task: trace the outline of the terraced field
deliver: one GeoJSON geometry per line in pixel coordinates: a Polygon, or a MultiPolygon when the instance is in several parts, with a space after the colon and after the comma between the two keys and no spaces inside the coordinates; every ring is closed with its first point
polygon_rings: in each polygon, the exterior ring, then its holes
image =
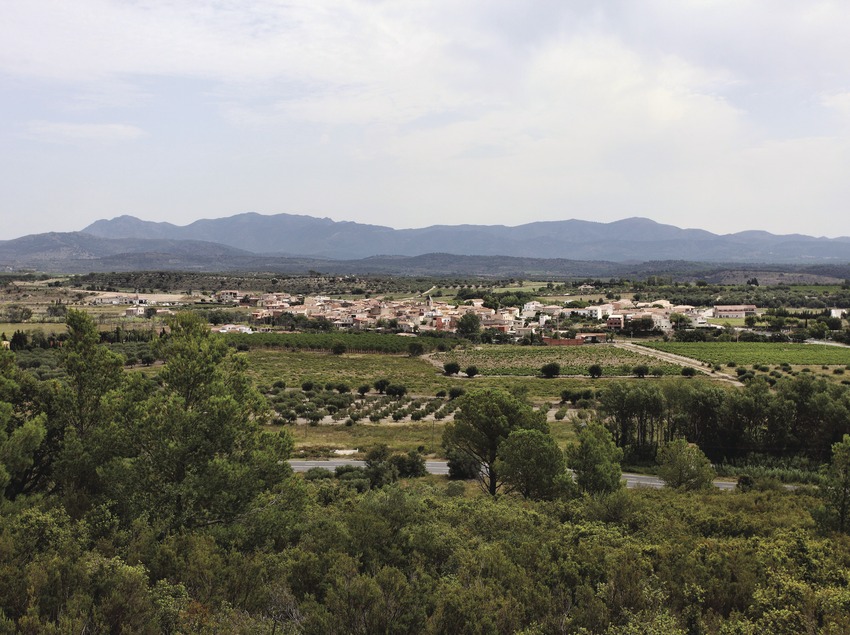
{"type": "Polygon", "coordinates": [[[645,365],[652,369],[659,369],[663,375],[681,375],[681,367],[674,364],[661,362],[649,356],[603,344],[569,347],[551,347],[491,346],[437,353],[432,356],[433,361],[441,365],[451,361],[457,362],[462,370],[470,366],[475,366],[480,374],[487,376],[506,375],[538,375],[542,365],[553,362],[559,363],[561,369],[560,374],[576,376],[588,374],[588,368],[595,363],[602,366],[604,376],[630,375],[635,365],[645,365]]]}

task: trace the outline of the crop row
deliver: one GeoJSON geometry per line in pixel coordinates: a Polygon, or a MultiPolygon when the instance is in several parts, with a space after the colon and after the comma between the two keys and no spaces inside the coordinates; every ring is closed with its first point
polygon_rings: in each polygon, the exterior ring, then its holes
{"type": "Polygon", "coordinates": [[[596,364],[601,365],[603,375],[609,376],[630,375],[636,365],[650,365],[664,375],[679,375],[682,369],[678,365],[659,362],[639,353],[602,344],[576,347],[541,347],[489,346],[434,354],[433,359],[439,363],[454,362],[459,363],[461,370],[473,365],[481,375],[538,375],[542,366],[549,363],[559,363],[561,375],[587,375],[589,366],[596,364]]]}
{"type": "Polygon", "coordinates": [[[647,342],[642,345],[658,350],[691,358],[714,365],[723,365],[733,362],[739,365],[765,364],[776,365],[788,364],[795,365],[850,365],[850,348],[816,344],[732,342],[647,342]]]}
{"type": "Polygon", "coordinates": [[[409,353],[411,343],[421,344],[424,353],[451,346],[453,340],[425,336],[415,337],[392,334],[365,333],[349,333],[335,332],[333,333],[258,333],[246,334],[236,333],[223,335],[230,344],[238,348],[252,348],[256,347],[269,348],[284,348],[294,350],[316,350],[329,351],[334,349],[335,345],[343,344],[347,352],[409,353]]]}
{"type": "Polygon", "coordinates": [[[291,390],[272,389],[267,396],[278,417],[284,422],[294,423],[300,419],[316,424],[329,415],[333,421],[345,421],[348,425],[367,420],[375,423],[388,420],[399,421],[407,417],[414,421],[419,421],[430,415],[439,420],[448,416],[455,410],[456,402],[439,397],[430,398],[394,397],[383,395],[367,395],[363,396],[344,391],[340,392],[340,386],[329,385],[325,389],[291,390]]]}

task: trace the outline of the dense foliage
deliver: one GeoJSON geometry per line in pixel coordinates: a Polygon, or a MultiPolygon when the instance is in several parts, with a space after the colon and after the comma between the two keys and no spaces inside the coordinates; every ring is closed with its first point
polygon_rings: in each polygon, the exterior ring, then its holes
{"type": "MultiPolygon", "coordinates": [[[[820,494],[810,490],[737,492],[618,489],[613,483],[619,454],[601,427],[591,423],[580,436],[582,449],[571,454],[571,465],[589,471],[580,495],[563,483],[563,455],[554,451],[541,413],[519,399],[497,391],[469,393],[458,398],[460,430],[447,434],[447,442],[488,452],[494,444],[493,472],[512,494],[470,496],[462,484],[397,480],[423,474],[420,454],[393,455],[382,446],[367,453],[367,466],[295,478],[286,462],[292,445],[289,435],[265,432],[266,402],[246,379],[244,360],[194,316],[178,315],[154,348],[165,363],[155,374],[123,371],[121,358],[101,344],[89,318],[70,310],[61,379],[40,380],[16,365],[13,352],[0,353],[0,633],[398,633],[507,633],[624,634],[843,633],[850,631],[850,540],[837,532],[846,526],[850,437],[844,437],[830,450],[833,461],[820,494]],[[595,476],[588,467],[596,461],[610,464],[595,476]]],[[[767,397],[754,385],[742,391],[739,406],[758,399],[750,413],[771,412],[772,398],[809,405],[784,414],[819,421],[832,403],[838,423],[846,395],[809,380],[790,381],[767,397]]],[[[687,420],[713,405],[709,393],[693,392],[669,418],[690,431],[709,422],[687,420]]],[[[675,390],[720,390],[684,380],[675,390]]],[[[357,398],[337,386],[334,392],[347,401],[357,398]]],[[[330,405],[331,391],[324,385],[322,397],[330,405]]]]}
{"type": "Polygon", "coordinates": [[[697,444],[714,462],[741,460],[752,454],[805,457],[821,463],[829,458],[831,445],[850,432],[850,390],[847,386],[816,378],[811,374],[802,373],[797,376],[778,379],[773,388],[761,377],[753,379],[742,389],[723,388],[715,384],[683,380],[661,384],[620,381],[610,382],[598,395],[600,413],[611,431],[618,446],[626,449],[632,458],[653,458],[661,445],[680,437],[697,444]]]}

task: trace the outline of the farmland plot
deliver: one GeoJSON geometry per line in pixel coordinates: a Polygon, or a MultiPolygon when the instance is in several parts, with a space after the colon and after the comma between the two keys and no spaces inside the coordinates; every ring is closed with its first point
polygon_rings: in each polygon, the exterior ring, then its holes
{"type": "Polygon", "coordinates": [[[461,370],[474,365],[482,375],[538,375],[542,365],[554,362],[560,364],[560,375],[587,375],[589,367],[594,364],[602,365],[603,376],[631,375],[635,365],[646,365],[653,369],[658,369],[664,375],[681,375],[681,367],[674,364],[661,362],[649,356],[603,344],[568,347],[545,347],[491,346],[433,354],[432,359],[439,364],[453,361],[459,363],[461,370]]]}
{"type": "Polygon", "coordinates": [[[736,342],[646,342],[641,344],[650,348],[691,358],[714,365],[724,365],[730,362],[740,365],[767,364],[771,365],[788,364],[798,366],[833,365],[850,365],[850,348],[813,344],[736,342]]]}

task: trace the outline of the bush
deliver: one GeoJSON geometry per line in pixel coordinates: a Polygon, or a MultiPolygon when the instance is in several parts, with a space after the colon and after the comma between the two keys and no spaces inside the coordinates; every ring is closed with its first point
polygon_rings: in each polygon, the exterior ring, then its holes
{"type": "Polygon", "coordinates": [[[464,394],[465,394],[465,390],[460,387],[452,387],[448,393],[449,400],[453,400],[458,398],[464,394]]]}
{"type": "Polygon", "coordinates": [[[311,467],[305,474],[305,479],[310,481],[317,480],[330,479],[334,477],[333,473],[329,470],[325,468],[321,467],[311,467]]]}
{"type": "Polygon", "coordinates": [[[635,366],[632,371],[635,376],[639,378],[643,378],[649,373],[649,369],[647,365],[640,364],[635,366]]]}
{"type": "Polygon", "coordinates": [[[478,374],[478,370],[476,366],[473,365],[466,368],[464,372],[470,378],[474,377],[478,374]]]}
{"type": "Polygon", "coordinates": [[[457,374],[460,370],[460,365],[456,362],[451,361],[443,363],[445,364],[443,366],[445,375],[452,375],[457,374]]]}
{"type": "Polygon", "coordinates": [[[427,475],[426,463],[424,458],[418,451],[412,451],[406,454],[397,454],[392,456],[389,460],[392,465],[397,469],[399,477],[406,478],[418,478],[427,475]]]}
{"type": "Polygon", "coordinates": [[[588,373],[590,377],[595,379],[601,377],[603,373],[602,366],[598,364],[592,364],[588,369],[588,373]]]}
{"type": "Polygon", "coordinates": [[[696,370],[692,367],[683,367],[681,371],[682,376],[687,377],[692,377],[696,375],[696,370]]]}
{"type": "Polygon", "coordinates": [[[715,473],[708,459],[698,447],[690,444],[684,439],[678,439],[665,445],[659,450],[657,459],[659,465],[658,474],[668,487],[686,490],[706,489],[711,487],[715,473]]]}
{"type": "Polygon", "coordinates": [[[449,472],[448,477],[453,480],[469,480],[477,478],[480,468],[480,464],[468,455],[451,448],[446,454],[449,472]]]}
{"type": "Polygon", "coordinates": [[[541,367],[540,372],[544,378],[554,378],[560,374],[560,365],[556,362],[552,362],[546,364],[541,367]]]}

